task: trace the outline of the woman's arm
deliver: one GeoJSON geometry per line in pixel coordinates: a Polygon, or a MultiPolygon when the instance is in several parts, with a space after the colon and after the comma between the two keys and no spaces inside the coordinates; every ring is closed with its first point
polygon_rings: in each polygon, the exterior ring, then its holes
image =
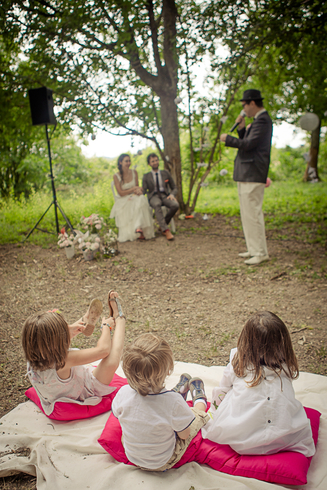
{"type": "Polygon", "coordinates": [[[123,190],[121,187],[120,182],[117,177],[115,174],[113,179],[116,189],[118,193],[121,197],[125,197],[123,196],[134,194],[137,189],[140,189],[136,186],[135,186],[129,189],[123,190]]]}
{"type": "Polygon", "coordinates": [[[135,174],[135,178],[136,186],[134,193],[137,195],[143,195],[143,192],[141,187],[139,187],[138,180],[138,175],[136,170],[134,170],[135,174]]]}

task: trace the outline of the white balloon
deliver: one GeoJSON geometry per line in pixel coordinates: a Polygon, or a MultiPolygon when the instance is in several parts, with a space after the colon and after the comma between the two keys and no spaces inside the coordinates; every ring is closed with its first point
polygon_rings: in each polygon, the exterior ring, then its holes
{"type": "Polygon", "coordinates": [[[311,131],[315,130],[319,125],[319,118],[316,114],[312,113],[305,113],[299,120],[300,127],[304,130],[311,131]]]}

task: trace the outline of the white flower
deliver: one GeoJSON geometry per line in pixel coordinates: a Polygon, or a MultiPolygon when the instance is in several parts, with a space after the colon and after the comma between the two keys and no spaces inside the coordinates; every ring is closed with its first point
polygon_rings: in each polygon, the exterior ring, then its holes
{"type": "Polygon", "coordinates": [[[227,175],[228,171],[225,169],[223,169],[219,172],[220,176],[224,176],[227,175]]]}
{"type": "Polygon", "coordinates": [[[102,225],[100,224],[96,224],[95,227],[96,229],[100,230],[102,227],[102,225]]]}

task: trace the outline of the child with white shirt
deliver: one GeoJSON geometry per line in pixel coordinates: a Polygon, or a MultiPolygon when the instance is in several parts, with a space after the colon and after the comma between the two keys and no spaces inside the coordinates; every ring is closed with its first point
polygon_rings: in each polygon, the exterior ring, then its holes
{"type": "MultiPolygon", "coordinates": [[[[117,388],[109,386],[119,364],[124,342],[125,332],[125,317],[122,312],[118,294],[114,291],[109,291],[108,302],[110,317],[102,319],[102,332],[96,346],[88,349],[70,349],[70,343],[72,338],[86,330],[90,325],[93,329],[98,317],[90,309],[85,316],[70,326],[61,314],[55,311],[33,314],[25,322],[22,332],[22,344],[27,363],[27,372],[30,382],[36,391],[45,414],[50,416],[54,409],[56,402],[73,403],[81,405],[96,405],[101,402],[102,397],[112,393],[117,388]],[[102,359],[95,369],[84,365],[102,359]],[[112,338],[110,331],[115,328],[112,338]]],[[[100,300],[94,300],[99,302],[101,306],[97,315],[101,316],[102,306],[100,300]]]]}
{"type": "Polygon", "coordinates": [[[292,380],[297,378],[299,374],[298,364],[287,327],[279,317],[266,310],[252,315],[243,328],[237,343],[237,349],[232,349],[229,363],[226,368],[219,386],[213,390],[210,412],[212,418],[202,430],[203,437],[220,444],[229,444],[237,453],[246,455],[272,454],[282,451],[297,451],[309,457],[316,453],[309,421],[302,405],[295,397],[292,380]]]}
{"type": "Polygon", "coordinates": [[[125,349],[122,358],[122,366],[129,385],[123,386],[113,400],[112,409],[114,416],[118,418],[122,429],[122,441],[125,449],[126,455],[131,462],[143,469],[154,471],[164,471],[174,466],[182,457],[192,440],[210,418],[206,413],[206,397],[202,380],[198,378],[192,378],[187,374],[182,374],[179,382],[172,391],[165,389],[165,379],[173,371],[174,365],[172,350],[169,345],[164,339],[151,334],[143,334],[125,349]],[[186,397],[190,389],[194,406],[190,408],[186,402],[186,397]]]}

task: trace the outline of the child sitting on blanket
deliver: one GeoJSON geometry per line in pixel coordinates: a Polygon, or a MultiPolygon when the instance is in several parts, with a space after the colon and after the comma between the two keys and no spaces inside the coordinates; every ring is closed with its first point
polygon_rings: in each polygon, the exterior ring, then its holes
{"type": "Polygon", "coordinates": [[[109,387],[119,363],[123,348],[125,332],[125,317],[122,312],[117,292],[110,291],[108,295],[108,303],[111,317],[102,319],[102,332],[96,347],[81,350],[69,348],[71,339],[91,326],[91,330],[101,314],[103,306],[99,300],[93,300],[87,313],[84,317],[72,325],[68,325],[62,314],[53,311],[30,316],[25,322],[22,333],[22,343],[27,363],[27,373],[30,381],[38,395],[44,411],[46,415],[51,415],[56,402],[76,403],[82,405],[96,405],[101,402],[103,396],[107,395],[114,391],[116,387],[109,387]],[[103,359],[93,371],[84,365],[98,360],[103,359]],[[111,330],[116,326],[112,339],[111,330]]]}
{"type": "Polygon", "coordinates": [[[229,444],[237,453],[250,455],[273,454],[282,451],[297,451],[309,457],[316,453],[309,421],[301,403],[296,400],[292,382],[299,374],[298,364],[287,327],[279,317],[267,310],[252,315],[244,326],[237,343],[237,349],[232,349],[229,363],[224,372],[219,388],[214,388],[210,410],[212,419],[202,430],[203,437],[220,444],[229,444]]]}
{"type": "Polygon", "coordinates": [[[124,350],[122,358],[122,366],[129,385],[123,386],[113,400],[112,409],[114,416],[118,418],[122,429],[122,441],[125,449],[126,455],[131,462],[143,469],[154,471],[164,471],[175,465],[182,457],[192,440],[210,417],[205,413],[206,407],[206,397],[202,380],[198,378],[192,378],[187,374],[182,374],[179,382],[172,391],[165,389],[165,378],[172,373],[174,366],[172,349],[164,339],[151,334],[143,334],[124,350]],[[186,402],[186,397],[190,389],[194,408],[190,408],[186,402]]]}

